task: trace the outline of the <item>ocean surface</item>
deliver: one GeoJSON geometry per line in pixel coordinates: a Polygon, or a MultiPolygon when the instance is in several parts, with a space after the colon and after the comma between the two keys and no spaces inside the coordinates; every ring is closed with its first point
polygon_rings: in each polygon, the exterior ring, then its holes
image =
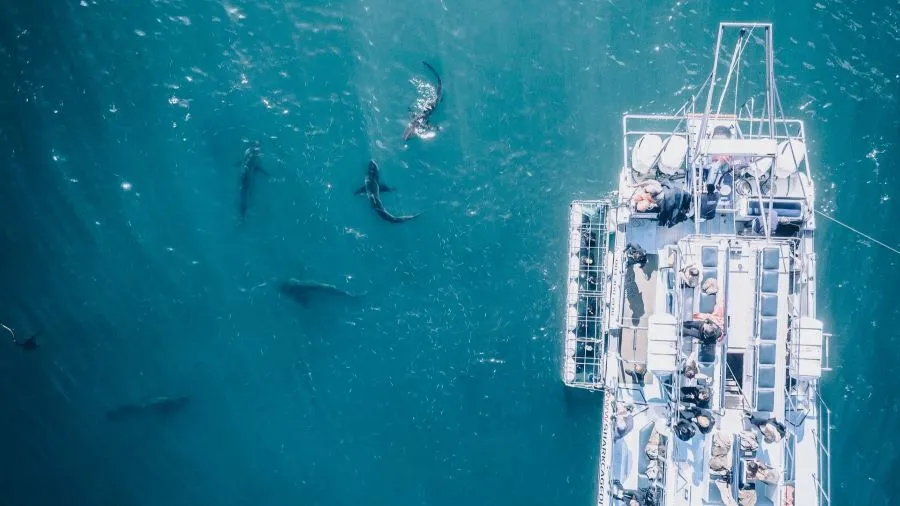
{"type": "MultiPolygon", "coordinates": [[[[456,0],[385,1],[34,0],[0,4],[0,218],[0,321],[22,337],[41,331],[39,350],[27,353],[10,343],[0,346],[0,497],[2,506],[363,505],[592,505],[595,495],[600,398],[571,393],[559,381],[567,204],[611,191],[622,160],[620,120],[622,112],[674,112],[710,70],[716,25],[725,19],[774,21],[779,92],[787,114],[806,118],[820,209],[897,247],[900,119],[900,2],[889,1],[500,1],[456,0]],[[420,61],[432,62],[444,79],[445,99],[432,119],[441,129],[431,141],[401,141],[407,112],[430,77],[420,61]],[[278,283],[289,278],[314,279],[367,295],[360,300],[325,300],[306,309],[278,294],[278,283]],[[425,213],[398,226],[380,220],[357,190],[369,159],[379,162],[383,180],[396,190],[384,195],[385,206],[397,214],[425,213]],[[269,177],[256,178],[245,221],[238,220],[239,162],[250,140],[260,140],[269,177]],[[161,396],[190,398],[178,414],[107,420],[107,411],[161,396]]],[[[833,504],[900,505],[893,481],[900,473],[900,385],[893,373],[900,362],[899,256],[826,220],[819,220],[818,312],[834,335],[824,393],[833,411],[833,504]]]]}

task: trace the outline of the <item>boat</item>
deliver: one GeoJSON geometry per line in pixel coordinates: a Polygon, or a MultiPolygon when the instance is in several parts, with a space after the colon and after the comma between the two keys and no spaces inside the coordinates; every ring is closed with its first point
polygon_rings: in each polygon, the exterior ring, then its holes
{"type": "Polygon", "coordinates": [[[824,372],[830,371],[829,335],[816,313],[817,276],[815,191],[804,121],[785,117],[777,88],[771,23],[719,23],[711,72],[706,80],[675,114],[624,114],[622,121],[623,163],[615,192],[570,203],[567,277],[561,373],[566,386],[595,391],[602,408],[597,475],[597,504],[601,506],[799,505],[816,506],[830,504],[830,412],[819,391],[824,372]]]}

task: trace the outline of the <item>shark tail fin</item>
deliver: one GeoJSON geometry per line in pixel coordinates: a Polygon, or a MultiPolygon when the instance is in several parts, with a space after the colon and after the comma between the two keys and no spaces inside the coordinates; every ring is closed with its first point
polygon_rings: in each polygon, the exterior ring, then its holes
{"type": "Polygon", "coordinates": [[[404,132],[403,135],[402,139],[405,141],[409,140],[415,132],[415,123],[414,121],[409,123],[404,132]]]}
{"type": "Polygon", "coordinates": [[[442,94],[442,80],[440,76],[434,67],[427,62],[423,60],[423,65],[432,73],[436,80],[437,88],[438,101],[440,101],[442,94]]]}

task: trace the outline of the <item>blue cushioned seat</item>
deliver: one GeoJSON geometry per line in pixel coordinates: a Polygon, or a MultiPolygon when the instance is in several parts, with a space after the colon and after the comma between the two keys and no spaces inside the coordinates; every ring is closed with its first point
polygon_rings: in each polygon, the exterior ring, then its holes
{"type": "Polygon", "coordinates": [[[757,373],[757,384],[759,388],[774,388],[775,384],[775,367],[760,367],[757,373]]]}
{"type": "Polygon", "coordinates": [[[763,270],[774,270],[778,269],[780,253],[778,248],[774,247],[768,247],[763,249],[763,270]]]}
{"type": "Polygon", "coordinates": [[[774,365],[776,358],[776,345],[773,343],[760,343],[758,352],[759,354],[758,361],[760,365],[774,365]]]}
{"type": "Polygon", "coordinates": [[[718,264],[718,248],[711,246],[703,246],[701,250],[701,262],[703,267],[716,267],[718,264]]]}
{"type": "Polygon", "coordinates": [[[761,284],[761,291],[765,293],[775,293],[778,291],[779,273],[773,270],[768,271],[763,271],[762,275],[761,284]]]}
{"type": "Polygon", "coordinates": [[[757,405],[756,410],[763,412],[770,412],[774,410],[775,394],[774,390],[759,390],[757,393],[757,405]]]}
{"type": "Polygon", "coordinates": [[[778,299],[776,295],[772,294],[763,294],[760,299],[760,314],[765,317],[773,317],[777,315],[778,299]]]}
{"type": "Polygon", "coordinates": [[[772,317],[762,317],[760,324],[760,339],[766,341],[775,341],[777,338],[777,319],[772,317]]]}

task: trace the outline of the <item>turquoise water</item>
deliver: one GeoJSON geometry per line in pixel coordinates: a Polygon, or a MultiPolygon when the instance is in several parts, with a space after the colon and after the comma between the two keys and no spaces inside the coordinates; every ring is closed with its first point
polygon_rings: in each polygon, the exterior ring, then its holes
{"type": "MultiPolygon", "coordinates": [[[[593,504],[599,417],[597,399],[564,391],[558,376],[566,204],[611,190],[621,160],[620,113],[676,110],[708,72],[716,22],[724,19],[774,21],[781,97],[789,114],[806,118],[821,208],[893,244],[897,222],[898,60],[900,6],[874,2],[538,2],[431,1],[427,2],[122,2],[65,0],[2,5],[2,156],[2,321],[22,334],[42,330],[41,350],[25,354],[11,345],[0,353],[1,483],[4,505],[593,504]],[[442,129],[432,142],[400,141],[425,58],[444,76],[446,98],[433,119],[442,129]],[[362,302],[326,302],[306,310],[278,296],[277,282],[292,277],[316,279],[368,294],[362,302]],[[261,139],[271,179],[258,179],[246,222],[237,223],[238,162],[249,139],[261,139]],[[395,191],[384,196],[388,210],[425,215],[397,227],[379,220],[362,197],[353,197],[371,157],[395,191]],[[159,395],[191,396],[185,410],[163,421],[148,416],[110,424],[106,410],[159,395]]],[[[900,472],[895,431],[899,396],[890,372],[900,358],[897,306],[891,296],[900,279],[896,256],[825,221],[819,238],[819,312],[835,336],[825,394],[834,412],[834,504],[900,504],[888,482],[900,472]]]]}

